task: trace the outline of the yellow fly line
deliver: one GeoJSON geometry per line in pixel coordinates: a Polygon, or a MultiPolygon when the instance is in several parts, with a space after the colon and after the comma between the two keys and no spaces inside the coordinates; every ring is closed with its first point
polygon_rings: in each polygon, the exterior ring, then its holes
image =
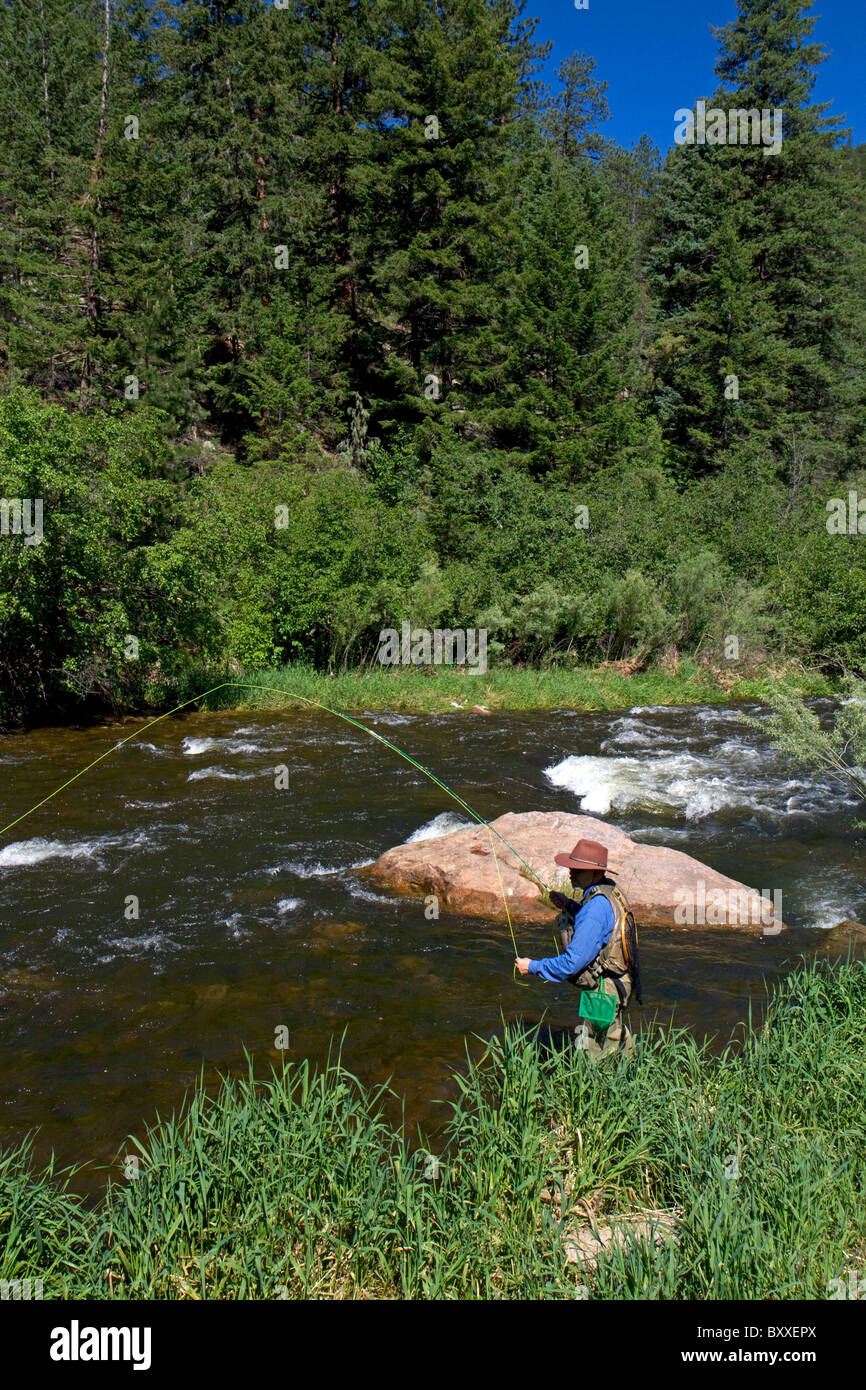
{"type": "Polygon", "coordinates": [[[183,702],[153,719],[113,745],[34,805],[0,829],[0,836],[12,829],[125,744],[144,733],[166,718],[220,690],[229,688],[264,691],[302,702],[328,713],[358,728],[400,756],[430,779],[453,799],[479,824],[486,827],[489,835],[510,933],[516,956],[519,954],[498,861],[491,836],[496,835],[521,862],[546,893],[550,889],[515,848],[457,793],[434,774],[391,741],[348,715],[302,695],[279,688],[243,682],[225,682],[183,702]]]}

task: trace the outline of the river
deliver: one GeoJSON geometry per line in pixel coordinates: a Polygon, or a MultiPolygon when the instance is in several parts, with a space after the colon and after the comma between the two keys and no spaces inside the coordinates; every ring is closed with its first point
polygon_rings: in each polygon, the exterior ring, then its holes
{"type": "MultiPolygon", "coordinates": [[[[275,1029],[288,1029],[288,1059],[325,1057],[330,1037],[346,1030],[343,1059],[365,1082],[392,1081],[411,1127],[436,1128],[455,1089],[448,1079],[501,1025],[501,1016],[565,1028],[576,1020],[576,996],[570,988],[515,982],[507,926],[445,915],[427,922],[422,905],[372,890],[361,869],[391,845],[463,823],[444,793],[415,769],[358,730],[322,713],[292,712],[173,716],[131,741],[0,839],[0,1145],[8,1146],[39,1126],[36,1155],[85,1166],[74,1185],[93,1194],[127,1135],[176,1105],[197,1074],[242,1069],[245,1047],[263,1072],[279,1061],[275,1029]],[[277,789],[275,771],[286,767],[289,787],[277,789]]],[[[645,1007],[632,1015],[638,1028],[668,1018],[719,1040],[764,997],[764,985],[806,953],[830,948],[823,929],[846,917],[866,919],[866,876],[851,824],[854,809],[837,787],[794,773],[761,734],[738,723],[736,706],[627,711],[357,716],[434,771],[486,818],[510,811],[565,809],[604,816],[641,840],[674,846],[765,892],[780,891],[789,933],[769,938],[714,928],[641,933],[645,1007]]],[[[3,736],[0,824],[17,817],[137,725],[131,720],[85,728],[46,728],[3,736]]],[[[550,931],[522,927],[517,936],[522,954],[550,954],[550,931]]]]}

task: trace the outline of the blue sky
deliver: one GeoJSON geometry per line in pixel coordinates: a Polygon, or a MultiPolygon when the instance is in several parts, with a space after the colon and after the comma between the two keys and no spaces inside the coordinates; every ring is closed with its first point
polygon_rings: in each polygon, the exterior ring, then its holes
{"type": "MultiPolygon", "coordinates": [[[[529,0],[524,14],[538,17],[537,40],[553,39],[554,47],[544,79],[552,83],[558,63],[578,49],[594,57],[600,78],[607,81],[611,119],[601,127],[602,134],[628,146],[646,130],[663,152],[673,144],[674,110],[693,106],[696,98],[712,91],[718,83],[713,71],[718,50],[709,25],[723,26],[736,16],[736,0],[589,0],[589,10],[575,10],[573,0],[529,0]]],[[[816,0],[810,13],[819,16],[812,38],[827,48],[830,55],[818,71],[813,101],[833,101],[830,114],[845,115],[855,144],[866,142],[866,0],[816,0]]]]}

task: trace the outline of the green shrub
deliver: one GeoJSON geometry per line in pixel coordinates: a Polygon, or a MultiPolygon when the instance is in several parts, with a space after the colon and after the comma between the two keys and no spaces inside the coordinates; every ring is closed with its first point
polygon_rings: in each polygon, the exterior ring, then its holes
{"type": "Polygon", "coordinates": [[[451,1118],[434,1141],[393,1129],[384,1118],[386,1087],[364,1088],[336,1057],[317,1070],[305,1062],[288,1065],[268,1082],[227,1078],[211,1096],[199,1084],[177,1114],[124,1148],[139,1157],[137,1177],[111,1183],[103,1202],[85,1212],[53,1170],[34,1175],[22,1150],[0,1159],[0,1226],[3,1278],[44,1278],[44,1298],[180,1299],[185,1298],[559,1298],[716,1300],[823,1299],[849,1270],[861,1272],[866,1231],[859,1166],[866,1135],[861,1089],[866,1053],[866,966],[850,961],[801,967],[774,989],[766,1022],[737,1031],[720,1055],[679,1028],[650,1029],[640,1035],[634,1055],[591,1063],[577,1049],[542,1047],[539,1030],[508,1024],[461,1077],[451,1118]],[[626,1235],[583,1266],[566,1262],[566,1247],[589,1208],[626,1235]],[[666,1216],[669,1236],[657,1242],[630,1236],[629,1218],[658,1221],[666,1216]]]}

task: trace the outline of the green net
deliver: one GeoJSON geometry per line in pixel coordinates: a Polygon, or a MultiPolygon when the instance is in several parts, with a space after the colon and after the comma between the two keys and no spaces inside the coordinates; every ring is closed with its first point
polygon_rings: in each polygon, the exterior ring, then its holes
{"type": "Polygon", "coordinates": [[[616,1014],[618,1000],[616,995],[607,992],[602,977],[595,990],[582,990],[579,1008],[579,1016],[597,1027],[606,1027],[611,1024],[616,1014]]]}

